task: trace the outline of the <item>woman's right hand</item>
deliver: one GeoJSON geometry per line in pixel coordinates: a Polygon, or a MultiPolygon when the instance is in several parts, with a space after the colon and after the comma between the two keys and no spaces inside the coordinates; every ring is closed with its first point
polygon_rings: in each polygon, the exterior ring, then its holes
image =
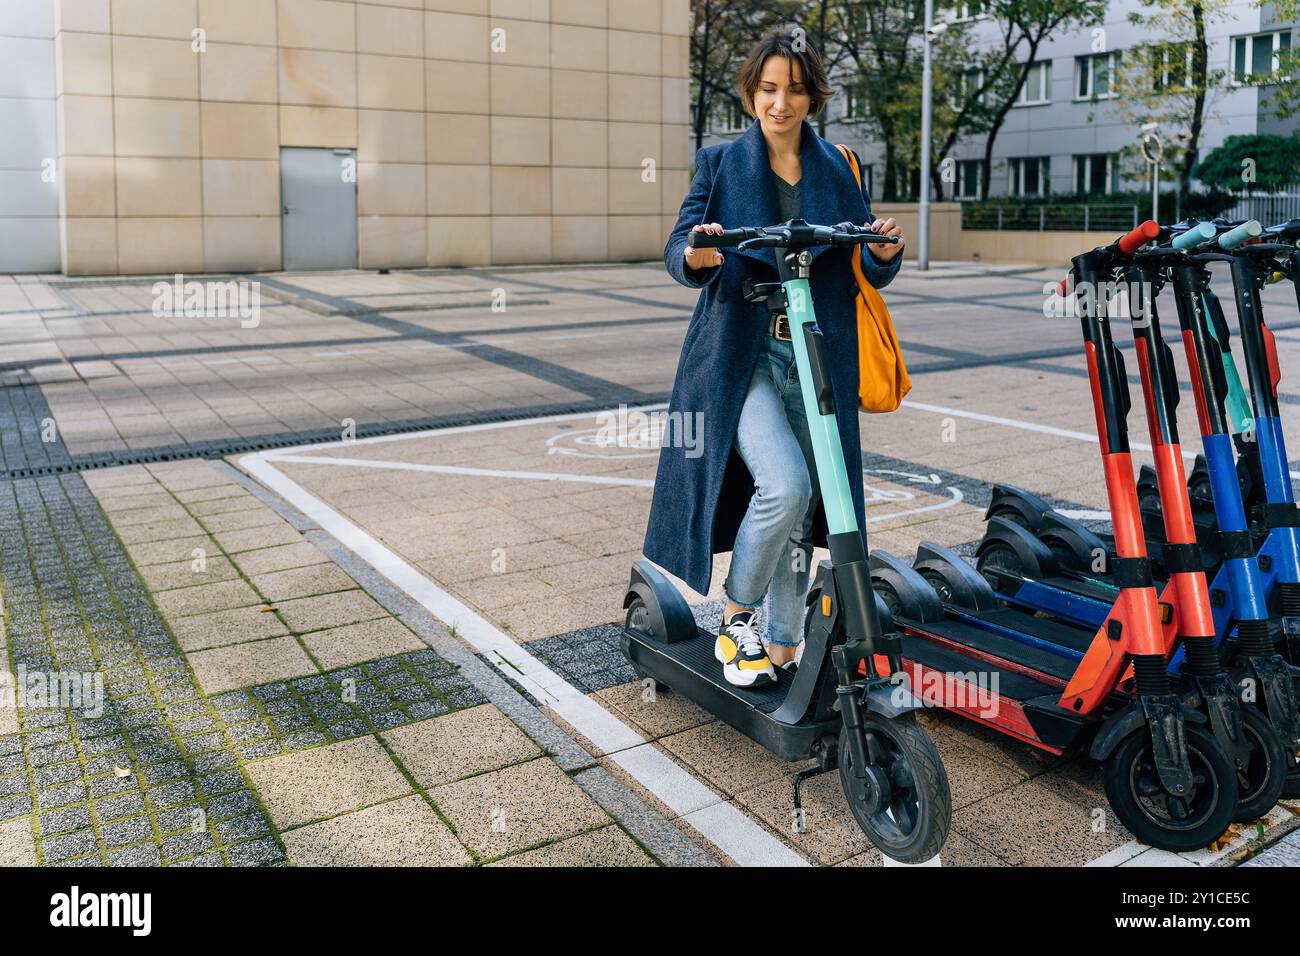
{"type": "MultiPolygon", "coordinates": [[[[720,250],[716,248],[692,248],[688,245],[684,252],[685,261],[688,268],[699,270],[719,266],[723,263],[724,258],[720,250]]],[[[702,223],[693,227],[693,232],[704,232],[712,234],[720,234],[725,230],[719,223],[702,223]]]]}

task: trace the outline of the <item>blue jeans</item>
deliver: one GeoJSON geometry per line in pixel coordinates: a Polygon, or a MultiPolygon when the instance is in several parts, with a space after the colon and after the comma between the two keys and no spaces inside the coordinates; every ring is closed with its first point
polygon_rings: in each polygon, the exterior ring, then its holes
{"type": "Polygon", "coordinates": [[[765,336],[741,413],[734,444],[754,479],[755,491],[738,531],[724,591],[729,600],[742,607],[757,608],[766,601],[766,639],[777,644],[794,645],[801,641],[812,550],[812,523],[820,496],[810,437],[792,344],[765,336]]]}

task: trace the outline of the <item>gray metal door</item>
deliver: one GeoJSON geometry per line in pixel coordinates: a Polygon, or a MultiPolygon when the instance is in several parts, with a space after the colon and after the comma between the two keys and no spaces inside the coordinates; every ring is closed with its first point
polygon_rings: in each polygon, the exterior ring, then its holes
{"type": "Polygon", "coordinates": [[[347,149],[281,148],[283,269],[288,270],[316,270],[355,268],[358,262],[356,161],[355,150],[347,149]]]}

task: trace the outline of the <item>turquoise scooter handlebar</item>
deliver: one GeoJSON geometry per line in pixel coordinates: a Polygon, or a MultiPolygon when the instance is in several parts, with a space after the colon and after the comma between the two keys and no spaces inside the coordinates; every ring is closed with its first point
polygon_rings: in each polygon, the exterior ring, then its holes
{"type": "Polygon", "coordinates": [[[1192,249],[1214,238],[1217,232],[1215,226],[1209,222],[1200,222],[1173,238],[1171,244],[1175,250],[1184,251],[1192,249]]]}
{"type": "Polygon", "coordinates": [[[1221,249],[1226,251],[1236,248],[1251,239],[1259,236],[1263,231],[1262,226],[1258,220],[1248,220],[1218,237],[1218,243],[1221,249]]]}

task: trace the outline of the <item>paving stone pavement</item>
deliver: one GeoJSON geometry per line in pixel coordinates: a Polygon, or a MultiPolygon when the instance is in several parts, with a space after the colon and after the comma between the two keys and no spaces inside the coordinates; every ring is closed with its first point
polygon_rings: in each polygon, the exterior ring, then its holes
{"type": "Polygon", "coordinates": [[[1295,867],[1300,866],[1300,831],[1296,830],[1241,865],[1248,867],[1295,867]]]}
{"type": "Polygon", "coordinates": [[[80,475],[64,475],[2,483],[0,490],[0,564],[5,590],[9,661],[23,687],[23,675],[79,675],[90,689],[102,680],[102,699],[87,698],[80,709],[20,707],[18,734],[0,738],[5,775],[0,777],[0,820],[29,819],[39,862],[60,865],[131,865],[182,862],[211,854],[230,864],[276,864],[284,861],[283,849],[266,824],[258,801],[242,775],[231,729],[203,694],[98,504],[80,475]]]}
{"type": "MultiPolygon", "coordinates": [[[[0,495],[0,569],[6,602],[0,659],[26,671],[73,670],[103,676],[105,714],[0,708],[0,864],[237,865],[315,863],[457,863],[634,862],[671,859],[645,833],[674,826],[622,784],[614,765],[587,752],[437,624],[398,607],[384,585],[287,512],[275,518],[207,483],[221,467],[200,458],[338,436],[338,421],[355,419],[358,436],[531,416],[665,397],[694,294],[667,281],[656,263],[625,268],[286,277],[280,287],[294,296],[268,307],[268,335],[255,341],[205,319],[150,325],[146,283],[58,283],[76,317],[46,316],[58,360],[0,377],[0,462],[8,478],[0,495]],[[539,819],[503,837],[481,810],[538,816],[526,802],[506,805],[522,780],[537,805],[569,807],[582,832],[539,819]],[[500,725],[504,713],[535,745],[446,757],[445,744],[500,725]],[[154,461],[186,457],[201,486],[111,487],[128,460],[152,463],[138,475],[182,474],[154,461]],[[297,768],[330,768],[334,801],[315,808],[294,775],[297,768]],[[475,304],[498,285],[512,293],[508,322],[475,304]],[[207,575],[196,581],[188,556],[196,546],[207,551],[207,575]],[[348,771],[374,766],[382,787],[348,771]],[[457,311],[428,299],[436,293],[458,298],[457,311]],[[538,293],[566,301],[559,316],[538,293]]],[[[907,557],[922,533],[951,544],[977,535],[989,481],[1020,480],[1066,507],[1098,508],[1095,448],[957,416],[955,442],[937,427],[945,408],[1014,416],[1082,432],[1091,428],[1087,402],[1060,403],[1057,386],[1080,396],[1077,327],[1036,321],[1041,275],[990,279],[903,278],[889,291],[923,407],[866,420],[864,467],[881,473],[918,472],[958,491],[968,515],[925,529],[883,521],[874,542],[907,557]],[[949,311],[979,308],[979,321],[953,321],[949,311]]],[[[965,727],[939,721],[932,730],[955,755],[951,771],[963,801],[946,862],[1082,862],[1095,853],[1063,820],[1101,799],[1071,768],[1046,769],[965,727]],[[994,858],[989,837],[1038,848],[994,858]]],[[[688,706],[646,707],[619,650],[609,619],[603,594],[596,617],[538,630],[527,646],[580,691],[597,698],[775,833],[787,829],[787,783],[688,706]]],[[[829,821],[822,837],[792,843],[816,863],[879,862],[845,831],[833,779],[809,787],[811,805],[829,821]]],[[[390,518],[395,507],[372,477],[340,508],[390,518]]],[[[631,536],[606,535],[619,575],[627,573],[622,551],[641,543],[639,526],[631,536]]],[[[717,602],[696,608],[701,627],[716,627],[717,602]]],[[[1278,332],[1297,325],[1287,289],[1278,332]]],[[[424,476],[407,506],[434,498],[424,476]]],[[[432,530],[449,520],[445,508],[426,516],[432,530]]]]}
{"type": "Polygon", "coordinates": [[[656,863],[644,848],[696,863],[673,830],[586,758],[576,762],[560,747],[566,771],[511,723],[457,665],[428,647],[300,534],[311,525],[299,515],[276,512],[231,480],[232,470],[200,462],[94,472],[91,487],[78,473],[0,482],[0,572],[6,603],[0,649],[26,695],[18,708],[0,707],[0,799],[0,865],[466,865],[554,847],[528,861],[656,863]],[[204,693],[204,680],[227,681],[220,667],[204,678],[203,655],[285,643],[304,649],[310,672],[204,693]],[[40,707],[24,678],[80,675],[89,697],[40,707]],[[513,804],[511,775],[470,785],[465,778],[510,771],[532,782],[532,803],[513,804]],[[489,800],[512,808],[509,827],[482,816],[489,800]],[[221,552],[231,531],[255,533],[247,550],[221,552]],[[418,649],[376,656],[398,630],[418,649]],[[454,756],[472,746],[489,750],[476,761],[454,756]],[[329,769],[304,788],[302,774],[313,766],[329,769]],[[202,560],[171,562],[195,544],[202,560]],[[492,756],[507,732],[520,743],[492,756]],[[262,624],[273,616],[279,629],[268,636],[262,624]],[[625,820],[640,835],[634,841],[617,821],[625,820]],[[210,619],[215,626],[197,630],[183,626],[210,619]],[[454,762],[429,776],[428,764],[454,762]],[[370,759],[348,756],[359,746],[370,759]],[[196,633],[208,636],[185,651],[196,633]],[[451,813],[435,801],[455,801],[451,813]]]}

